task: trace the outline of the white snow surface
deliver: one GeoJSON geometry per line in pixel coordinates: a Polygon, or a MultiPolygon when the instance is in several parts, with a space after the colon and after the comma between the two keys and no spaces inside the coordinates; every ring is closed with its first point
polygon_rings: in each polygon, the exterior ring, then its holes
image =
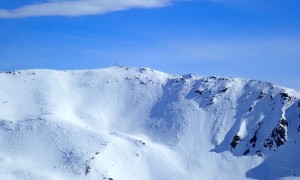
{"type": "Polygon", "coordinates": [[[193,180],[205,179],[209,180],[256,179],[300,179],[300,95],[298,91],[259,81],[236,78],[214,77],[202,77],[191,75],[171,75],[147,68],[137,68],[117,66],[103,69],[74,71],[32,70],[0,72],[0,179],[11,180],[62,180],[66,179],[77,180],[85,179],[142,180],[193,180]]]}

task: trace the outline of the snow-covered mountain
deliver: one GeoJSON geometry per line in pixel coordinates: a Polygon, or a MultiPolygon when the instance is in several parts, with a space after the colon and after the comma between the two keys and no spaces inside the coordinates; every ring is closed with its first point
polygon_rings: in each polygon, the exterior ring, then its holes
{"type": "Polygon", "coordinates": [[[235,78],[211,77],[200,77],[192,75],[170,75],[147,68],[113,67],[99,70],[73,71],[33,70],[0,72],[0,179],[44,180],[53,179],[107,179],[120,180],[133,179],[154,180],[169,179],[173,180],[194,179],[279,179],[300,178],[300,95],[298,91],[259,81],[235,78]]]}

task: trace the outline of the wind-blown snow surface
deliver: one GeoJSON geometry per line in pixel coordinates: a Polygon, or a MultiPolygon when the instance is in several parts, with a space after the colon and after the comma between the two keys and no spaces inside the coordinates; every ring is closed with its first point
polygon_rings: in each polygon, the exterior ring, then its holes
{"type": "Polygon", "coordinates": [[[234,78],[206,77],[171,75],[146,68],[113,67],[105,69],[82,71],[33,70],[6,72],[0,73],[0,173],[1,179],[107,179],[121,180],[130,179],[175,179],[272,179],[300,177],[300,109],[299,92],[264,82],[234,78]]]}

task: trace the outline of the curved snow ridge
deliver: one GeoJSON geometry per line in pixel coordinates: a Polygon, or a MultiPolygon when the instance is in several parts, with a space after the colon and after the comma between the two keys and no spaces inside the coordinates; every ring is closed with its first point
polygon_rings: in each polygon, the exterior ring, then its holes
{"type": "Polygon", "coordinates": [[[297,155],[300,127],[300,92],[261,81],[213,76],[203,77],[189,74],[185,75],[174,75],[161,72],[148,68],[137,68],[116,66],[103,69],[73,71],[35,70],[0,72],[0,140],[3,145],[0,149],[1,175],[7,179],[120,179],[237,179],[253,178],[270,179],[300,175],[299,166],[300,159],[297,155]]]}

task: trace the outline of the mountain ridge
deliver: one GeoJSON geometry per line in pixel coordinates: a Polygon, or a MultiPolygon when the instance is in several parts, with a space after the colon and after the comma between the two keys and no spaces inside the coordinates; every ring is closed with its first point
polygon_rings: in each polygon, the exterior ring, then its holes
{"type": "Polygon", "coordinates": [[[298,157],[300,122],[300,95],[299,91],[260,81],[213,76],[201,77],[189,74],[185,75],[173,75],[146,68],[137,68],[117,66],[103,69],[74,71],[38,70],[10,71],[0,73],[0,81],[3,85],[0,89],[0,124],[1,142],[6,145],[0,149],[0,157],[2,164],[0,174],[9,179],[94,179],[98,178],[129,179],[181,179],[185,178],[196,179],[230,179],[234,178],[273,179],[299,177],[300,171],[300,157],[298,157]],[[28,167],[18,166],[14,169],[15,162],[29,164],[28,167]]]}

